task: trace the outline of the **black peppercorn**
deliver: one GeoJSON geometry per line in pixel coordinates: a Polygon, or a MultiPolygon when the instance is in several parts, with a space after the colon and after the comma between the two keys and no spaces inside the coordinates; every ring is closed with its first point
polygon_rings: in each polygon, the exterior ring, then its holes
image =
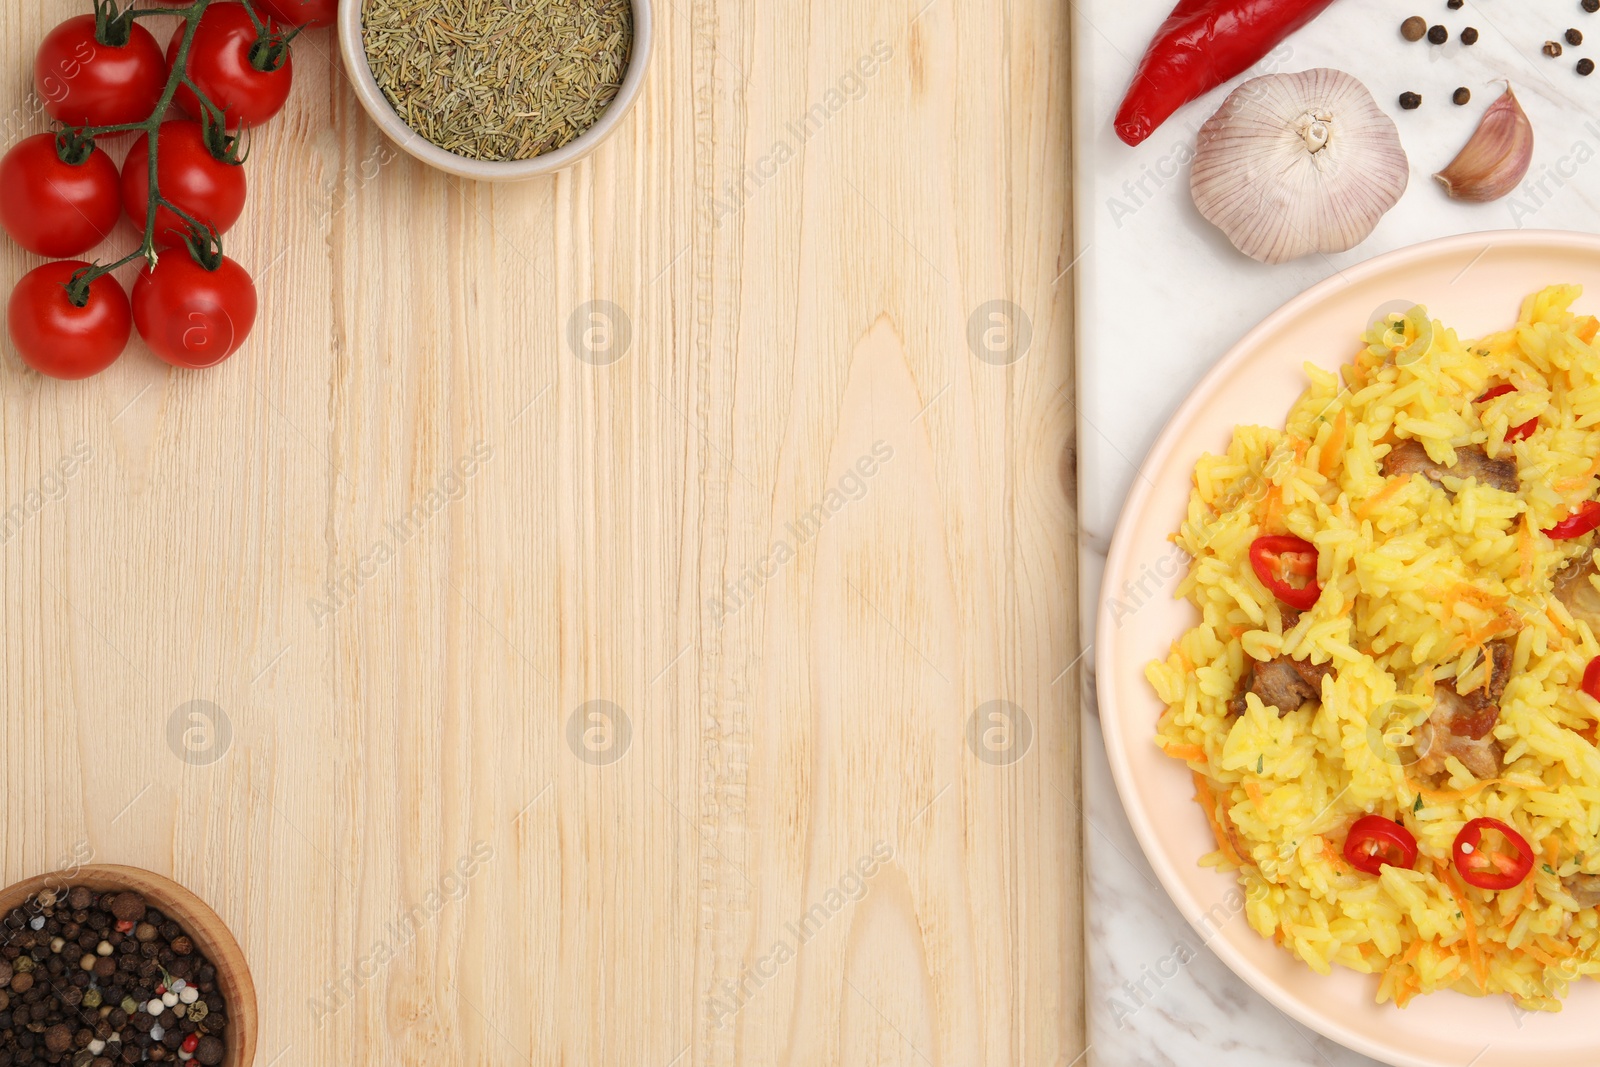
{"type": "Polygon", "coordinates": [[[1582,7],[1587,13],[1594,13],[1600,10],[1600,0],[1582,0],[1582,7]]]}
{"type": "MultiPolygon", "coordinates": [[[[1469,46],[1473,45],[1479,40],[1479,31],[1474,27],[1465,27],[1458,36],[1462,44],[1469,46]]],[[[1600,3],[1600,0],[1595,0],[1596,3],[1600,3]]]]}
{"type": "Polygon", "coordinates": [[[1577,72],[1581,75],[1586,77],[1592,74],[1596,68],[1593,59],[1585,58],[1579,61],[1576,67],[1577,72]]]}
{"type": "Polygon", "coordinates": [[[1573,46],[1580,46],[1583,42],[1583,34],[1577,28],[1569,28],[1565,33],[1565,39],[1567,43],[1573,46]]]}
{"type": "Polygon", "coordinates": [[[1449,31],[1442,25],[1434,25],[1429,29],[1427,37],[1431,44],[1441,45],[1447,42],[1449,38],[1449,31]]]}
{"type": "Polygon", "coordinates": [[[1420,106],[1422,99],[1420,95],[1414,92],[1407,91],[1401,94],[1399,98],[1399,103],[1400,107],[1406,110],[1415,110],[1420,106]]]}
{"type": "Polygon", "coordinates": [[[1558,41],[1550,40],[1545,43],[1542,50],[1544,55],[1552,58],[1559,57],[1563,51],[1562,45],[1558,41]]]}
{"type": "Polygon", "coordinates": [[[1464,5],[1464,0],[1447,0],[1447,7],[1453,10],[1461,9],[1464,5]]]}

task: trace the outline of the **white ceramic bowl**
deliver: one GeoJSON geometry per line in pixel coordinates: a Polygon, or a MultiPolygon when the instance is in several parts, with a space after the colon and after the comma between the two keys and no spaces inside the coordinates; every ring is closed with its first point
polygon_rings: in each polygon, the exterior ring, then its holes
{"type": "Polygon", "coordinates": [[[1581,283],[1586,292],[1575,307],[1590,314],[1600,308],[1600,235],[1509,230],[1461,235],[1394,252],[1345,270],[1292,300],[1251,331],[1210,371],[1179,409],[1146,458],[1119,521],[1106,568],[1096,634],[1096,685],[1110,767],[1133,828],[1156,873],[1183,915],[1229,967],[1271,1002],[1299,1021],[1351,1049],[1402,1067],[1590,1067],[1600,1061],[1600,980],[1574,982],[1562,1013],[1518,1013],[1508,996],[1474,998],[1448,991],[1415,998],[1406,1009],[1373,1003],[1378,979],[1338,967],[1326,978],[1254,931],[1243,917],[1236,878],[1197,865],[1215,846],[1186,765],[1159,752],[1152,736],[1163,706],[1142,674],[1196,618],[1192,605],[1171,597],[1184,568],[1167,537],[1184,518],[1196,461],[1204,451],[1223,452],[1238,422],[1279,427],[1307,383],[1300,364],[1307,360],[1332,371],[1355,355],[1360,333],[1382,312],[1423,302],[1431,314],[1470,338],[1513,324],[1524,296],[1553,283],[1581,283]]]}
{"type": "Polygon", "coordinates": [[[442,149],[408,127],[388,102],[372,73],[364,46],[362,22],[364,0],[345,0],[338,9],[338,33],[344,65],[361,103],[372,119],[401,149],[430,166],[464,178],[487,181],[519,181],[547,175],[571,166],[595,150],[620,124],[639,97],[651,57],[653,32],[651,0],[633,0],[634,38],[628,67],[617,95],[595,125],[563,147],[530,159],[503,162],[472,159],[442,149]]]}

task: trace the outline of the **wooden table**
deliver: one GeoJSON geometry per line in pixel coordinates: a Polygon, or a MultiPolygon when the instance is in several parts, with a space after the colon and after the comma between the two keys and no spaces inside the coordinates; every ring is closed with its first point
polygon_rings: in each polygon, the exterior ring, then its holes
{"type": "MultiPolygon", "coordinates": [[[[209,900],[240,935],[262,996],[261,1064],[1067,1064],[1083,1053],[1069,248],[1066,5],[1052,1],[750,4],[663,0],[646,96],[612,143],[568,174],[518,187],[461,184],[399,157],[359,111],[324,30],[301,39],[291,106],[255,139],[250,204],[228,250],[258,276],[263,316],[245,351],[210,373],[171,373],[137,344],[108,374],[81,385],[43,380],[3,353],[0,562],[4,881],[87,857],[168,872],[209,900]]],[[[26,102],[33,48],[76,0],[25,0],[0,7],[8,143],[43,126],[26,102]]],[[[8,281],[36,262],[6,243],[8,281]]]]}

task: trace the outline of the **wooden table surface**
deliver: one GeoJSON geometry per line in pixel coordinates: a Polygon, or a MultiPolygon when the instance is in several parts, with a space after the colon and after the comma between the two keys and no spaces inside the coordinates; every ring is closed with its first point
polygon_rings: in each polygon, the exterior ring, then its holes
{"type": "MultiPolygon", "coordinates": [[[[245,350],[212,372],[172,373],[136,343],[109,373],[83,384],[50,382],[0,354],[0,680],[4,882],[88,858],[169,873],[205,897],[234,928],[251,961],[264,1020],[258,1065],[341,1064],[1016,1064],[1068,1066],[1084,1052],[1074,551],[1066,5],[1053,0],[743,3],[661,0],[652,73],[639,107],[596,157],[559,177],[508,188],[457,182],[400,157],[360,112],[326,30],[301,38],[290,107],[254,140],[250,204],[228,250],[257,276],[263,313],[245,350]]],[[[86,2],[23,0],[0,7],[6,143],[45,126],[29,102],[31,56],[46,30],[86,2]]],[[[6,243],[2,271],[10,282],[37,262],[6,243]]]]}

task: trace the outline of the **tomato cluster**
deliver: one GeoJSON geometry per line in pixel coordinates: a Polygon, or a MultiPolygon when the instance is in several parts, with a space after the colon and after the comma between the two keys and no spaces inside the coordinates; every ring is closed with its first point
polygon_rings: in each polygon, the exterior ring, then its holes
{"type": "Polygon", "coordinates": [[[22,360],[41,373],[66,380],[91,376],[114,363],[136,329],[154,354],[174,366],[194,368],[216,365],[239,349],[255,322],[258,296],[247,270],[222,254],[221,238],[240,218],[247,198],[243,145],[247,130],[273,118],[285,104],[293,79],[289,43],[302,28],[331,23],[338,0],[193,0],[188,6],[147,11],[118,10],[117,0],[94,0],[95,12],[65,20],[47,35],[35,59],[35,88],[59,130],[23,139],[0,158],[0,225],[23,249],[55,260],[28,272],[13,289],[6,314],[10,336],[22,360]],[[108,238],[125,213],[144,237],[138,250],[108,266],[79,258],[108,238]],[[178,16],[180,20],[165,50],[137,19],[145,15],[178,16]],[[130,297],[110,271],[139,261],[130,297]],[[102,145],[132,138],[120,169],[102,145]]]}

